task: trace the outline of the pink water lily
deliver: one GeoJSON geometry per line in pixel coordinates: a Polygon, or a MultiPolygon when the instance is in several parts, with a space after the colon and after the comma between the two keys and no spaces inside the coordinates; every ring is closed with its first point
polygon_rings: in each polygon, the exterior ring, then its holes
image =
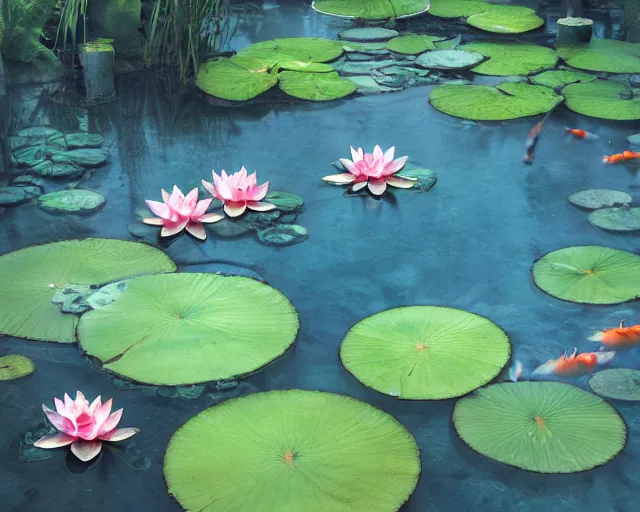
{"type": "Polygon", "coordinates": [[[273,204],[263,201],[268,192],[269,182],[263,184],[258,186],[257,182],[256,171],[249,176],[244,166],[241,170],[229,176],[223,169],[220,176],[213,171],[213,184],[202,179],[203,186],[211,193],[213,197],[224,202],[224,212],[231,217],[237,217],[243,214],[247,208],[259,212],[264,212],[272,210],[276,208],[273,204]]]}
{"type": "Polygon", "coordinates": [[[143,222],[150,225],[162,226],[161,237],[167,237],[175,235],[185,230],[200,240],[206,240],[206,232],[202,224],[218,222],[225,217],[216,213],[205,213],[214,199],[210,198],[198,201],[198,189],[194,188],[185,196],[178,187],[174,186],[170,196],[163,188],[162,193],[163,202],[149,200],[145,201],[150,210],[159,217],[145,218],[143,222]]]}
{"type": "Polygon", "coordinates": [[[345,185],[352,185],[352,191],[356,192],[367,186],[372,195],[381,196],[386,190],[388,185],[399,188],[412,188],[415,184],[415,180],[395,176],[406,164],[408,157],[404,156],[394,160],[395,147],[392,147],[385,152],[376,144],[373,153],[365,153],[361,147],[357,151],[351,146],[352,160],[341,158],[340,162],[350,172],[327,176],[322,179],[332,184],[345,185]]]}
{"type": "Polygon", "coordinates": [[[64,401],[54,397],[56,411],[51,410],[45,404],[41,405],[49,421],[60,432],[47,435],[35,442],[34,446],[46,449],[56,448],[71,445],[71,452],[82,461],[86,462],[96,457],[101,452],[102,442],[116,442],[126,440],[140,431],[136,428],[116,428],[122,416],[123,408],[111,414],[112,398],[103,404],[99,395],[90,405],[81,392],[77,390],[76,399],[72,400],[68,394],[64,394],[64,401]]]}

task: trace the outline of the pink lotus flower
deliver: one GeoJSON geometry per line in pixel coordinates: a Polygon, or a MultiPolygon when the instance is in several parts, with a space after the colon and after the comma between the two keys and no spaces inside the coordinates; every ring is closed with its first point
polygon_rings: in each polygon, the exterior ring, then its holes
{"type": "Polygon", "coordinates": [[[171,196],[164,190],[162,190],[163,203],[149,200],[145,201],[150,210],[159,217],[155,218],[144,218],[143,222],[150,225],[162,226],[161,237],[167,237],[175,235],[185,230],[200,240],[206,240],[206,231],[201,223],[214,223],[224,219],[222,215],[215,213],[206,213],[213,199],[211,198],[198,201],[198,189],[194,188],[185,196],[178,187],[174,186],[171,196]]]}
{"type": "Polygon", "coordinates": [[[81,461],[86,462],[96,457],[101,452],[102,442],[117,442],[130,438],[140,430],[136,428],[115,428],[121,419],[123,408],[111,414],[112,398],[103,404],[99,395],[90,405],[81,392],[77,391],[76,400],[72,400],[68,394],[64,394],[64,402],[57,398],[54,398],[57,413],[43,404],[43,410],[51,423],[60,433],[47,435],[35,442],[34,446],[46,449],[62,447],[71,444],[71,450],[81,461]]]}
{"type": "Polygon", "coordinates": [[[352,189],[355,193],[367,186],[372,194],[379,196],[384,193],[388,185],[399,188],[412,188],[415,184],[415,180],[395,176],[405,165],[409,157],[405,156],[394,160],[395,147],[390,147],[384,154],[380,146],[376,145],[372,154],[364,153],[362,147],[357,150],[350,147],[353,161],[342,157],[340,161],[349,172],[323,177],[324,181],[334,184],[345,185],[352,185],[352,189]]]}
{"type": "Polygon", "coordinates": [[[240,171],[234,174],[229,175],[223,170],[220,177],[213,171],[213,184],[202,179],[203,186],[216,198],[224,202],[224,211],[231,217],[237,217],[243,214],[247,208],[260,212],[264,212],[276,209],[275,205],[268,202],[262,201],[267,194],[269,186],[269,181],[259,186],[258,186],[255,172],[247,176],[247,170],[243,166],[240,171]]]}

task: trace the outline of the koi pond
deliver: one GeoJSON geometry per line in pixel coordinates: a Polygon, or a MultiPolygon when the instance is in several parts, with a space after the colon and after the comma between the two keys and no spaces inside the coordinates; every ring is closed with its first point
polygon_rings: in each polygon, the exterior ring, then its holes
{"type": "Polygon", "coordinates": [[[623,1],[343,0],[187,0],[179,4],[166,0],[9,0],[0,12],[0,307],[0,500],[2,511],[132,510],[220,512],[634,511],[640,481],[640,315],[640,36],[635,28],[639,13],[623,1]]]}

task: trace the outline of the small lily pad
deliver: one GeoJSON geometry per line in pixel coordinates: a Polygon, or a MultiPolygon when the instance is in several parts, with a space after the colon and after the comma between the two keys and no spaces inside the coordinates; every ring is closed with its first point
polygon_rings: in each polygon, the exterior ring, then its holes
{"type": "Polygon", "coordinates": [[[54,128],[45,126],[37,126],[24,129],[19,131],[17,135],[20,137],[31,138],[45,138],[56,135],[62,135],[62,132],[54,128]]]}
{"type": "Polygon", "coordinates": [[[591,377],[589,381],[589,385],[594,392],[606,398],[618,400],[633,401],[640,401],[640,371],[631,369],[620,368],[618,369],[609,369],[598,372],[591,377]]]}
{"type": "Polygon", "coordinates": [[[338,37],[342,40],[361,42],[381,42],[388,41],[399,36],[398,32],[394,30],[378,27],[367,27],[365,28],[353,28],[345,30],[339,33],[338,37]]]}
{"type": "Polygon", "coordinates": [[[278,83],[277,78],[264,70],[258,71],[250,70],[228,59],[222,59],[205,63],[201,66],[195,83],[197,87],[209,95],[229,101],[246,101],[252,99],[270,89],[278,83]]]}
{"type": "Polygon", "coordinates": [[[416,182],[413,187],[424,192],[428,191],[434,187],[437,181],[437,175],[433,170],[420,168],[414,169],[406,169],[406,168],[397,173],[397,176],[416,179],[416,182]]]}
{"type": "Polygon", "coordinates": [[[444,40],[445,38],[440,36],[436,36],[412,34],[407,34],[391,39],[387,44],[387,49],[397,53],[411,55],[417,55],[426,51],[436,49],[435,42],[444,40]]]}
{"type": "Polygon", "coordinates": [[[403,89],[400,87],[391,87],[386,85],[382,85],[375,79],[371,76],[367,75],[358,75],[345,77],[347,80],[351,81],[356,85],[358,94],[375,94],[391,92],[396,92],[403,89]]]}
{"type": "Polygon", "coordinates": [[[507,34],[521,33],[530,31],[538,28],[544,25],[544,20],[536,15],[535,11],[529,8],[518,6],[500,6],[494,5],[487,11],[474,14],[467,18],[467,24],[488,32],[507,34]]]}
{"type": "Polygon", "coordinates": [[[236,220],[231,220],[226,218],[218,222],[205,225],[206,229],[211,230],[216,235],[223,238],[234,238],[245,234],[253,230],[253,227],[242,219],[236,220]]]}
{"type": "Polygon", "coordinates": [[[365,54],[372,54],[376,55],[380,52],[386,52],[386,44],[383,42],[375,42],[371,43],[363,42],[357,42],[343,41],[343,47],[344,51],[348,53],[352,53],[357,52],[365,54]]]}
{"type": "Polygon", "coordinates": [[[503,76],[526,75],[549,68],[553,68],[557,64],[558,57],[555,51],[549,48],[531,44],[476,42],[459,46],[459,50],[478,52],[489,59],[473,69],[474,73],[496,76],[503,76]]]}
{"type": "Polygon", "coordinates": [[[584,83],[593,81],[597,79],[597,77],[583,72],[567,70],[552,70],[543,72],[534,76],[530,77],[531,82],[538,85],[543,85],[552,88],[561,87],[573,83],[584,83]]]}
{"type": "Polygon", "coordinates": [[[429,12],[431,15],[444,18],[455,18],[471,16],[471,15],[487,11],[493,8],[494,6],[485,2],[482,0],[431,0],[431,4],[429,12]]]}
{"type": "Polygon", "coordinates": [[[4,381],[18,379],[28,375],[35,371],[35,365],[29,358],[19,355],[9,355],[0,357],[0,381],[4,381]]]}
{"type": "Polygon", "coordinates": [[[437,50],[425,53],[421,55],[416,59],[415,64],[423,68],[434,69],[455,70],[472,68],[482,62],[486,58],[480,53],[471,51],[451,50],[437,50]]]}
{"type": "Polygon", "coordinates": [[[287,246],[297,244],[305,241],[308,237],[308,231],[302,226],[294,224],[282,224],[256,232],[260,241],[268,245],[287,246]]]}
{"type": "Polygon", "coordinates": [[[31,171],[43,177],[50,178],[74,178],[82,176],[86,171],[85,169],[77,165],[70,163],[55,163],[50,160],[46,160],[31,168],[31,171]]]}
{"type": "Polygon", "coordinates": [[[619,120],[640,120],[640,94],[636,94],[623,83],[607,80],[596,80],[588,83],[579,83],[567,85],[562,91],[568,108],[580,114],[604,119],[619,120]]]}
{"type": "Polygon", "coordinates": [[[581,208],[592,210],[619,205],[629,204],[632,200],[631,196],[624,192],[608,189],[588,189],[574,193],[568,197],[568,201],[572,204],[581,208]]]}
{"type": "Polygon", "coordinates": [[[561,58],[571,67],[592,71],[615,73],[640,73],[640,44],[622,41],[593,38],[590,43],[586,44],[565,46],[558,46],[557,51],[561,58]]]}
{"type": "Polygon", "coordinates": [[[94,133],[73,133],[67,135],[64,137],[67,148],[71,150],[73,149],[88,148],[100,148],[104,143],[104,138],[102,135],[94,133]]]}
{"type": "Polygon", "coordinates": [[[436,49],[440,50],[455,49],[459,46],[462,40],[462,36],[458,34],[458,36],[452,39],[438,41],[434,42],[436,49]]]}
{"type": "Polygon", "coordinates": [[[301,99],[315,101],[325,101],[338,99],[350,95],[356,91],[356,85],[351,81],[342,79],[336,72],[328,73],[302,73],[290,71],[284,71],[278,75],[280,89],[288,95],[301,99]]]}
{"type": "Polygon", "coordinates": [[[73,164],[85,167],[98,167],[106,163],[108,159],[108,155],[104,150],[91,148],[83,148],[54,154],[51,159],[54,162],[65,164],[73,164]]]}
{"type": "Polygon", "coordinates": [[[39,207],[47,212],[56,213],[66,213],[83,214],[95,212],[103,207],[106,202],[106,198],[101,194],[93,191],[80,189],[67,189],[54,192],[40,196],[38,200],[39,207]]]}
{"type": "Polygon", "coordinates": [[[298,210],[303,204],[303,198],[295,194],[277,191],[270,191],[265,198],[265,201],[269,202],[275,205],[277,209],[283,212],[292,212],[298,210]]]}
{"type": "Polygon", "coordinates": [[[340,72],[343,75],[368,75],[374,70],[379,69],[397,64],[396,60],[389,59],[376,61],[371,59],[364,61],[348,61],[336,66],[336,70],[340,72]]]}
{"type": "Polygon", "coordinates": [[[588,217],[589,223],[595,227],[610,231],[623,232],[627,232],[640,231],[640,207],[631,208],[625,207],[605,208],[594,211],[588,217]]]}
{"type": "Polygon", "coordinates": [[[12,186],[8,187],[0,187],[0,206],[15,206],[26,202],[33,198],[38,197],[41,193],[41,188],[34,186],[12,186]]]}

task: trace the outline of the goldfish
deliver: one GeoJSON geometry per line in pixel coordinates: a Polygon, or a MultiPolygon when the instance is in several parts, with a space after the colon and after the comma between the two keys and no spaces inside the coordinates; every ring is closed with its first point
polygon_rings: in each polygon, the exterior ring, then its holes
{"type": "Polygon", "coordinates": [[[609,362],[613,359],[615,352],[611,351],[588,352],[577,354],[577,347],[568,358],[566,353],[558,359],[551,360],[535,369],[532,375],[550,375],[552,374],[563,377],[576,377],[584,375],[593,371],[599,366],[609,362]]]}
{"type": "Polygon", "coordinates": [[[546,117],[545,117],[531,129],[529,133],[525,142],[525,154],[523,158],[523,162],[530,165],[533,163],[534,157],[534,151],[539,139],[546,117]]]}
{"type": "Polygon", "coordinates": [[[523,373],[523,367],[522,363],[518,360],[516,360],[511,368],[510,367],[509,374],[509,379],[513,382],[517,382],[522,375],[523,373]]]}
{"type": "Polygon", "coordinates": [[[603,157],[603,163],[613,164],[626,162],[638,159],[640,159],[640,152],[633,152],[628,150],[621,153],[603,157]]]}
{"type": "Polygon", "coordinates": [[[627,327],[624,326],[624,320],[622,320],[618,328],[605,329],[594,334],[590,337],[588,339],[592,341],[601,342],[605,347],[620,348],[630,347],[640,342],[640,324],[627,327]]]}
{"type": "Polygon", "coordinates": [[[572,134],[575,138],[584,139],[598,139],[598,136],[592,133],[588,132],[584,130],[578,129],[565,128],[565,135],[572,134]]]}

